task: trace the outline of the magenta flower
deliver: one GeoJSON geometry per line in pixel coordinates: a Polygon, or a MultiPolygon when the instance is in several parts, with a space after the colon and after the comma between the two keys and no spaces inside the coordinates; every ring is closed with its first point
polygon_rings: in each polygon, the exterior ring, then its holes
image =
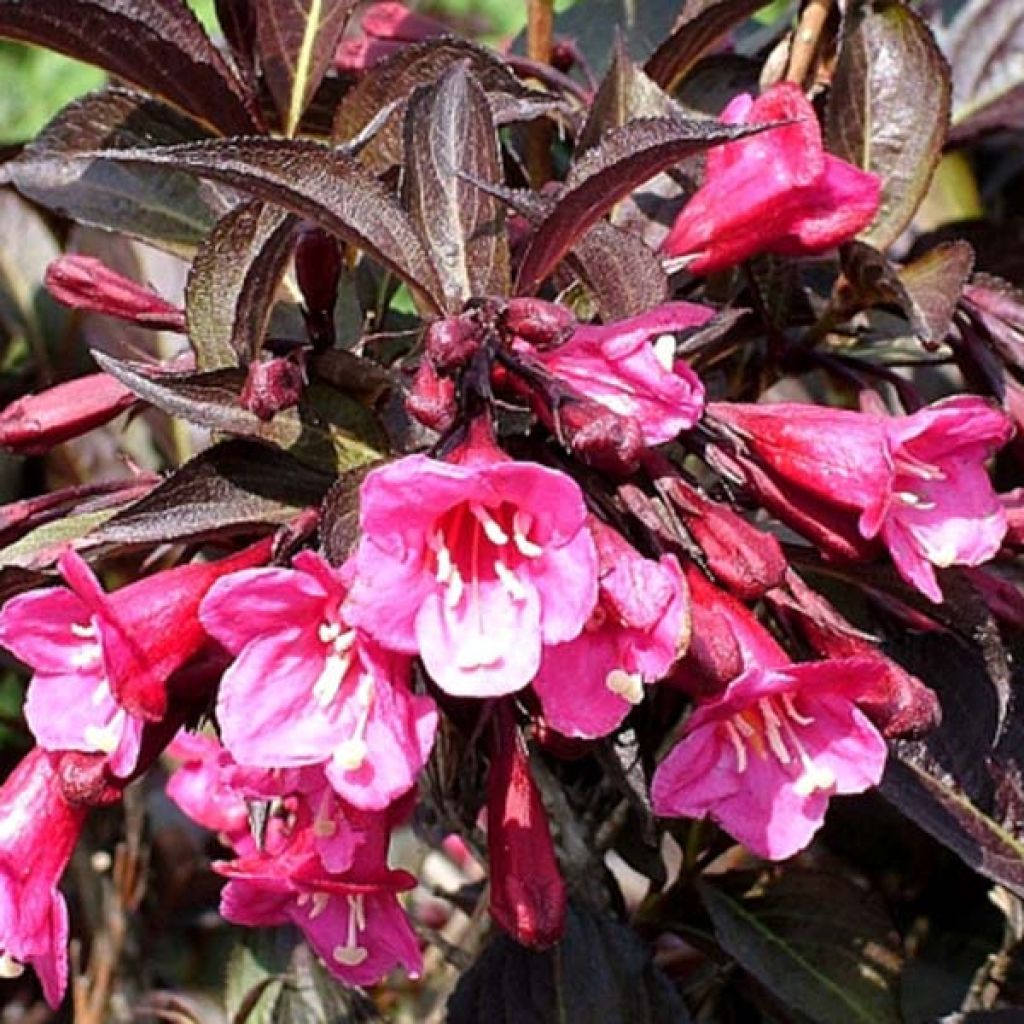
{"type": "Polygon", "coordinates": [[[356,576],[345,612],[351,622],[367,631],[385,647],[410,654],[418,652],[441,689],[460,696],[495,696],[524,688],[537,673],[543,644],[567,643],[581,632],[597,600],[597,568],[594,544],[586,527],[586,509],[579,485],[561,473],[533,463],[512,461],[478,433],[455,462],[441,462],[416,454],[370,472],[362,485],[361,520],[363,535],[355,557],[356,576]]]}
{"type": "Polygon", "coordinates": [[[641,557],[615,530],[592,519],[591,528],[598,548],[600,571],[598,602],[583,632],[569,643],[545,648],[541,668],[533,683],[548,724],[565,735],[586,738],[602,737],[616,728],[643,696],[645,686],[663,678],[685,649],[689,626],[687,590],[679,564],[672,554],[655,561],[641,557]]]}
{"type": "Polygon", "coordinates": [[[724,692],[699,705],[686,724],[684,737],[659,766],[652,781],[652,803],[657,815],[699,818],[709,814],[723,829],[758,855],[773,860],[785,859],[805,847],[822,824],[829,800],[834,794],[859,793],[878,783],[884,767],[887,746],[879,733],[855,704],[858,698],[875,686],[881,669],[876,661],[855,658],[789,665],[782,651],[762,628],[756,638],[749,629],[740,641],[746,667],[724,692]]]}
{"type": "Polygon", "coordinates": [[[740,435],[743,445],[769,479],[785,488],[785,501],[778,490],[761,494],[771,509],[798,528],[805,526],[800,520],[801,495],[834,516],[830,529],[848,534],[865,539],[880,538],[888,548],[899,573],[934,602],[943,600],[933,566],[978,565],[997,553],[1007,528],[1006,513],[985,471],[984,462],[1013,432],[1008,417],[977,397],[964,396],[947,399],[905,417],[784,403],[763,406],[722,404],[712,406],[713,415],[740,435]]]}
{"type": "Polygon", "coordinates": [[[852,238],[872,221],[880,201],[880,179],[824,152],[820,129],[813,108],[795,83],[778,83],[755,100],[746,94],[733,98],[720,117],[727,124],[790,122],[708,151],[704,184],[687,202],[662,245],[666,255],[686,258],[689,271],[702,274],[727,268],[763,251],[794,257],[820,253],[852,238]]]}
{"type": "Polygon", "coordinates": [[[220,910],[224,918],[237,924],[260,927],[291,923],[301,929],[311,946],[335,976],[349,985],[368,985],[379,981],[398,963],[415,976],[421,968],[421,953],[416,939],[397,897],[398,892],[412,888],[416,882],[407,872],[387,869],[386,855],[391,817],[383,812],[359,836],[350,866],[343,874],[328,872],[316,850],[313,828],[301,828],[261,851],[229,862],[218,862],[213,867],[229,880],[222,893],[220,910]]]}
{"type": "Polygon", "coordinates": [[[358,808],[380,809],[411,788],[430,751],[437,722],[435,706],[428,697],[414,696],[408,690],[409,659],[384,650],[341,613],[347,590],[344,570],[335,570],[320,556],[306,550],[295,557],[292,568],[249,569],[218,580],[202,603],[200,617],[207,631],[238,657],[223,677],[216,710],[226,747],[240,764],[267,768],[325,764],[326,774],[337,793],[358,808]]]}
{"type": "Polygon", "coordinates": [[[0,789],[0,978],[18,977],[28,963],[39,975],[46,1001],[55,1009],[63,999],[68,977],[68,916],[65,902],[57,886],[80,835],[86,811],[65,801],[50,755],[38,747],[24,757],[0,789]]]}
{"type": "Polygon", "coordinates": [[[691,429],[703,413],[705,391],[699,379],[684,362],[674,360],[674,340],[669,333],[703,325],[712,317],[714,310],[684,302],[666,303],[642,315],[604,325],[578,326],[564,343],[551,348],[535,349],[520,341],[519,348],[526,350],[552,374],[565,380],[579,393],[599,403],[620,416],[635,419],[648,446],[673,440],[681,431],[691,429]]]}
{"type": "Polygon", "coordinates": [[[108,755],[110,771],[124,778],[132,773],[138,759],[143,724],[160,720],[167,712],[167,680],[209,642],[198,620],[198,604],[215,579],[226,572],[265,560],[270,542],[262,542],[220,562],[189,565],[157,573],[107,595],[84,560],[72,550],[63,554],[58,565],[69,586],[35,590],[13,597],[0,611],[0,643],[34,670],[25,705],[26,718],[40,746],[48,750],[70,750],[108,755]]]}

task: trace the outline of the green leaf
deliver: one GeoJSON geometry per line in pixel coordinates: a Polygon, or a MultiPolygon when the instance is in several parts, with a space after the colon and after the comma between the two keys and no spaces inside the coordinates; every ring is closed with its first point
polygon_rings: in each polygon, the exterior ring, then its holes
{"type": "Polygon", "coordinates": [[[278,110],[280,123],[288,136],[294,135],[305,110],[332,63],[337,46],[358,0],[290,0],[286,3],[276,0],[256,0],[258,32],[257,36],[260,61],[266,81],[278,110]]]}
{"type": "Polygon", "coordinates": [[[264,338],[279,282],[286,268],[298,219],[276,207],[250,200],[222,219],[200,247],[190,269],[186,291],[186,313],[188,337],[196,352],[199,370],[209,370],[246,364],[257,356],[264,338]]]}
{"type": "Polygon", "coordinates": [[[828,103],[825,135],[828,149],[835,155],[880,177],[882,184],[881,206],[874,220],[858,237],[883,251],[903,232],[926,193],[947,135],[952,88],[948,68],[927,25],[916,12],[898,0],[860,0],[848,10],[843,28],[839,55],[828,103]]]}
{"type": "Polygon", "coordinates": [[[733,893],[718,884],[700,880],[698,888],[723,948],[763,985],[786,1004],[819,1024],[900,1024],[897,987],[901,963],[899,946],[879,899],[842,876],[787,868],[780,878],[744,894],[733,893]]]}
{"type": "Polygon", "coordinates": [[[247,134],[258,127],[252,98],[217,50],[184,0],[0,0],[0,36],[40,45],[100,67],[120,79],[163,98],[225,134],[247,134]]]}
{"type": "Polygon", "coordinates": [[[275,1024],[275,1007],[283,987],[291,955],[295,945],[295,933],[290,929],[261,928],[243,930],[228,959],[224,994],[225,1010],[230,1024],[275,1024]]]}
{"type": "Polygon", "coordinates": [[[509,254],[502,206],[490,195],[470,182],[499,183],[502,174],[495,129],[486,95],[463,61],[450,68],[434,86],[418,90],[408,103],[405,121],[405,202],[436,260],[449,313],[459,312],[471,297],[507,294],[509,286],[509,254]]]}
{"type": "Polygon", "coordinates": [[[81,99],[63,110],[17,159],[5,165],[2,173],[28,198],[81,223],[130,235],[182,255],[189,255],[233,204],[235,198],[216,186],[197,181],[192,175],[162,168],[98,159],[86,154],[102,146],[113,149],[190,142],[209,137],[203,128],[196,122],[155,101],[120,88],[110,88],[81,99]]]}
{"type": "Polygon", "coordinates": [[[53,564],[59,556],[72,542],[82,540],[115,515],[117,508],[107,508],[86,512],[76,513],[38,527],[0,551],[0,568],[42,569],[53,564]]]}

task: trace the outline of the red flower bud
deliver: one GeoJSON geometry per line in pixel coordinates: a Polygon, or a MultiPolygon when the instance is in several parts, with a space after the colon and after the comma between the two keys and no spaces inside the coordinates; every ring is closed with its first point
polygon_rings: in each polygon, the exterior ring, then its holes
{"type": "Polygon", "coordinates": [[[284,356],[254,361],[249,365],[247,377],[240,399],[242,407],[251,412],[264,421],[269,421],[278,413],[297,405],[301,398],[306,381],[305,370],[300,357],[284,356]]]}
{"type": "Polygon", "coordinates": [[[505,315],[505,325],[507,332],[540,349],[555,347],[565,342],[579,325],[570,311],[563,306],[532,297],[517,297],[509,300],[505,315]]]}
{"type": "Polygon", "coordinates": [[[558,867],[545,810],[530,772],[527,751],[507,706],[502,705],[496,710],[488,785],[487,822],[489,860],[491,877],[490,912],[495,921],[520,944],[536,949],[547,948],[559,940],[564,931],[567,902],[566,888],[558,867]]]}
{"type": "Polygon", "coordinates": [[[406,408],[410,414],[429,428],[442,432],[448,429],[454,421],[456,406],[456,391],[454,381],[449,378],[440,377],[430,359],[423,359],[418,369],[411,389],[406,399],[406,408]]]}
{"type": "Polygon", "coordinates": [[[342,266],[341,256],[336,238],[320,228],[308,224],[299,232],[294,255],[297,282],[307,308],[311,313],[325,313],[329,316],[333,315],[342,266]]]}
{"type": "Polygon", "coordinates": [[[135,395],[109,374],[96,373],[57,385],[37,394],[25,396],[8,405],[0,415],[0,446],[20,454],[41,454],[62,442],[79,436],[108,422],[122,412],[140,402],[135,395]]]}
{"type": "Polygon", "coordinates": [[[479,325],[474,319],[459,316],[442,318],[431,323],[426,330],[424,337],[424,344],[427,357],[442,372],[450,371],[465,365],[476,351],[482,339],[481,331],[479,325]]]}
{"type": "Polygon", "coordinates": [[[142,327],[183,333],[185,329],[185,316],[184,311],[165,300],[154,291],[125,277],[95,258],[70,253],[54,260],[47,268],[44,285],[58,302],[75,309],[89,310],[132,322],[142,327]]]}
{"type": "Polygon", "coordinates": [[[588,465],[615,476],[629,476],[637,470],[645,447],[641,425],[632,417],[618,415],[599,403],[585,398],[565,400],[557,409],[557,430],[570,451],[588,465]]]}

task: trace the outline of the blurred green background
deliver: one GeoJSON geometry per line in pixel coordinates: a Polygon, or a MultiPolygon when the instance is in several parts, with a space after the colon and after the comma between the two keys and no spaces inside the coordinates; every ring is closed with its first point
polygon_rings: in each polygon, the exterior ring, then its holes
{"type": "MultiPolygon", "coordinates": [[[[104,79],[103,73],[81,63],[38,49],[8,42],[0,42],[0,142],[22,141],[32,136],[63,106],[75,97],[100,86],[104,79]]],[[[512,36],[525,24],[526,0],[443,0],[437,3],[409,4],[419,10],[443,12],[465,19],[491,37],[512,36]]],[[[207,25],[216,26],[213,0],[188,0],[207,25]]],[[[559,10],[571,6],[574,0],[561,0],[555,5],[559,10]]]]}

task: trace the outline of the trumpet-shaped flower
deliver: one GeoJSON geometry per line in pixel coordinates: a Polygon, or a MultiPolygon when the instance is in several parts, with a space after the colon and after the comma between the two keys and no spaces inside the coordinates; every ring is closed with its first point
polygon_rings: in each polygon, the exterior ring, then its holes
{"type": "Polygon", "coordinates": [[[881,190],[878,177],[824,152],[820,128],[811,104],[794,83],[778,83],[756,99],[746,94],[733,98],[720,117],[727,124],[783,122],[747,138],[714,148],[708,152],[704,183],[683,208],[662,246],[666,255],[687,257],[688,270],[701,274],[727,268],[763,251],[798,257],[821,252],[851,239],[871,222],[878,208],[881,190]]]}
{"type": "Polygon", "coordinates": [[[537,675],[543,644],[565,643],[580,634],[598,597],[595,546],[586,527],[586,510],[581,489],[567,476],[537,464],[509,460],[488,439],[476,435],[454,462],[442,462],[414,454],[368,473],[362,487],[361,520],[363,535],[355,556],[356,576],[345,612],[350,623],[365,629],[385,647],[420,656],[441,689],[460,696],[495,696],[521,689],[537,675]]]}
{"type": "Polygon", "coordinates": [[[644,558],[611,528],[593,520],[591,529],[597,543],[600,567],[599,600],[583,632],[569,643],[546,648],[539,673],[533,683],[548,724],[565,735],[593,738],[612,732],[643,697],[645,686],[663,678],[685,649],[689,627],[687,589],[676,557],[668,554],[657,561],[644,558]]]}
{"type": "Polygon", "coordinates": [[[846,516],[850,532],[866,539],[878,537],[885,543],[901,576],[936,603],[943,599],[933,567],[982,564],[997,552],[1007,529],[1006,513],[985,471],[984,462],[1013,432],[1008,417],[979,398],[965,396],[946,399],[906,417],[891,417],[875,411],[865,413],[786,403],[767,405],[714,405],[713,414],[739,434],[745,447],[770,479],[786,486],[786,501],[771,500],[773,511],[786,519],[791,505],[799,518],[800,494],[846,516]]]}
{"type": "Polygon", "coordinates": [[[18,765],[0,789],[0,978],[18,977],[28,963],[39,975],[46,1001],[55,1009],[63,998],[68,976],[68,916],[65,902],[57,886],[79,838],[86,810],[72,805],[64,798],[50,754],[37,746],[18,765]]]}
{"type": "Polygon", "coordinates": [[[876,686],[881,669],[877,661],[856,658],[799,664],[787,663],[783,652],[762,629],[759,637],[746,630],[740,641],[745,667],[724,692],[701,704],[686,723],[684,737],[659,766],[651,784],[654,811],[663,816],[701,817],[707,814],[754,853],[773,860],[785,859],[805,847],[823,822],[829,799],[836,794],[860,793],[879,782],[886,758],[885,741],[855,703],[876,686]]]}
{"type": "Polygon", "coordinates": [[[203,601],[200,614],[205,628],[237,657],[223,677],[216,709],[225,745],[239,764],[268,768],[324,764],[329,781],[340,796],[359,808],[381,809],[411,788],[430,751],[438,719],[431,698],[411,695],[408,688],[409,659],[383,649],[348,619],[341,609],[347,593],[346,573],[335,569],[312,551],[297,554],[292,568],[262,568],[243,571],[218,580],[203,601]]]}

